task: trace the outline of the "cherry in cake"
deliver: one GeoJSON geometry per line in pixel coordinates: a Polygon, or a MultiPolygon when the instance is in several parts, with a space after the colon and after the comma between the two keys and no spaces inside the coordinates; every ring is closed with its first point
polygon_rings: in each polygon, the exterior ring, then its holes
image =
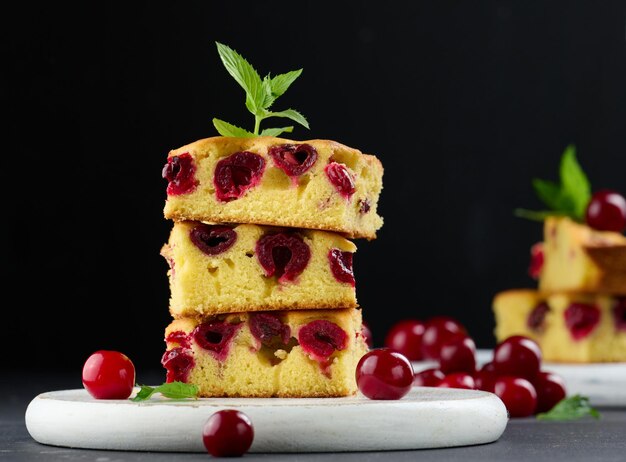
{"type": "Polygon", "coordinates": [[[283,233],[270,234],[263,237],[256,243],[256,254],[261,265],[265,271],[267,277],[277,276],[279,282],[293,281],[304,271],[311,257],[311,252],[309,247],[298,234],[290,233],[283,233]]]}
{"type": "Polygon", "coordinates": [[[265,159],[258,154],[247,151],[241,151],[233,154],[217,162],[215,169],[214,184],[216,192],[216,196],[219,201],[226,202],[240,198],[245,192],[259,183],[265,168],[265,159]]]}
{"type": "Polygon", "coordinates": [[[268,153],[276,166],[285,172],[289,177],[298,177],[310,170],[317,160],[318,156],[317,151],[314,147],[305,143],[303,144],[284,144],[273,146],[268,149],[268,153]]]}
{"type": "Polygon", "coordinates": [[[600,321],[600,311],[598,307],[590,304],[576,303],[571,303],[564,312],[565,322],[566,326],[569,330],[573,339],[580,340],[590,335],[600,321]]]}
{"type": "Polygon", "coordinates": [[[192,157],[189,153],[182,153],[182,154],[170,157],[162,170],[162,177],[168,181],[167,194],[172,196],[190,193],[197,187],[198,181],[195,177],[196,166],[192,157]]]}
{"type": "Polygon", "coordinates": [[[345,165],[337,162],[330,162],[325,168],[326,175],[331,183],[344,198],[349,199],[355,193],[356,189],[354,178],[345,165]]]}

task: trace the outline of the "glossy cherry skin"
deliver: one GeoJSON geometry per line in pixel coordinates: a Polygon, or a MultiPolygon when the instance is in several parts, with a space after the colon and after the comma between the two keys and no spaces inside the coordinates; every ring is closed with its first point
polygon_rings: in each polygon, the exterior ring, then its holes
{"type": "Polygon", "coordinates": [[[439,362],[441,371],[445,374],[449,374],[453,372],[466,372],[473,375],[476,370],[476,349],[474,341],[469,337],[456,337],[441,346],[440,353],[440,357],[439,362]]]}
{"type": "Polygon", "coordinates": [[[99,350],[90,355],[84,364],[82,374],[82,381],[85,388],[95,399],[126,399],[131,395],[135,382],[135,367],[131,360],[124,354],[116,351],[104,350],[99,350]]]}
{"type": "Polygon", "coordinates": [[[475,385],[475,389],[494,393],[495,382],[497,378],[496,372],[482,369],[475,372],[473,377],[475,385]]]}
{"type": "Polygon", "coordinates": [[[436,316],[426,320],[424,332],[422,336],[422,354],[424,359],[428,359],[439,360],[441,346],[456,337],[463,337],[467,336],[467,332],[464,326],[452,317],[444,316],[436,316]]]}
{"type": "Polygon", "coordinates": [[[247,415],[240,411],[232,409],[228,409],[218,411],[212,414],[205,423],[202,430],[202,436],[204,445],[209,454],[215,457],[237,457],[241,456],[247,452],[252,444],[254,437],[254,429],[251,421],[247,415]]]}
{"type": "Polygon", "coordinates": [[[414,378],[414,371],[411,363],[404,355],[388,348],[379,348],[371,350],[362,357],[357,365],[356,376],[357,385],[361,393],[370,399],[391,400],[396,400],[401,398],[409,392],[412,386],[414,378]]]}
{"type": "Polygon", "coordinates": [[[415,373],[414,376],[413,386],[417,386],[436,387],[445,379],[445,374],[440,370],[436,368],[429,368],[415,373]]]}
{"type": "Polygon", "coordinates": [[[526,417],[534,414],[537,406],[537,394],[535,388],[532,383],[525,379],[520,377],[508,376],[504,376],[497,379],[494,386],[494,393],[502,400],[506,407],[510,417],[526,417]]]}
{"type": "Polygon", "coordinates": [[[554,373],[546,371],[542,371],[537,376],[533,382],[537,395],[537,403],[536,412],[546,412],[550,410],[560,401],[566,397],[566,389],[565,382],[562,377],[554,373]]]}
{"type": "Polygon", "coordinates": [[[542,359],[541,349],[534,340],[524,336],[517,335],[509,337],[498,344],[494,350],[493,361],[497,375],[502,376],[515,376],[524,378],[532,381],[539,372],[542,359]]]}
{"type": "Polygon", "coordinates": [[[474,380],[472,376],[464,372],[456,372],[446,375],[445,377],[438,386],[444,388],[452,388],[471,389],[475,389],[475,384],[474,380]]]}
{"type": "Polygon", "coordinates": [[[425,329],[425,325],[421,320],[413,319],[405,319],[394,324],[388,332],[385,338],[385,347],[390,348],[402,354],[412,361],[418,361],[423,359],[422,352],[422,337],[425,329]]]}
{"type": "Polygon", "coordinates": [[[592,228],[603,231],[611,231],[621,233],[626,229],[626,199],[616,191],[605,189],[593,194],[589,203],[586,209],[585,219],[587,224],[592,228]]]}

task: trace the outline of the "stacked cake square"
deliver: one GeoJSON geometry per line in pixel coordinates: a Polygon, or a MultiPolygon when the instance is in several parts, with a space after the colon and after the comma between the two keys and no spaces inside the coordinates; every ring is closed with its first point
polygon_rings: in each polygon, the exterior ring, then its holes
{"type": "Polygon", "coordinates": [[[531,274],[538,279],[538,289],[509,290],[496,294],[492,303],[496,321],[495,336],[499,342],[512,335],[524,335],[534,339],[540,346],[545,360],[556,362],[574,362],[578,363],[626,361],[626,237],[618,232],[599,231],[565,216],[551,216],[544,220],[543,241],[533,246],[532,255],[531,274]]]}
{"type": "Polygon", "coordinates": [[[382,186],[383,166],[377,158],[331,140],[295,141],[271,137],[211,137],[170,151],[162,173],[168,184],[164,216],[173,223],[168,242],[160,250],[167,261],[170,293],[169,308],[173,320],[165,330],[166,350],[162,358],[168,380],[197,384],[200,397],[316,397],[347,396],[356,393],[355,368],[368,347],[362,332],[361,309],[357,302],[353,266],[356,239],[373,240],[383,221],[376,211],[382,186]]]}

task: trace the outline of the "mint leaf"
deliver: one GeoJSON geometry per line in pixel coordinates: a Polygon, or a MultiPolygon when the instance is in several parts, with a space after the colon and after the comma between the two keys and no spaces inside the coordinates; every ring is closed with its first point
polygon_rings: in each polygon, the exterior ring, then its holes
{"type": "Polygon", "coordinates": [[[167,398],[174,399],[197,398],[198,390],[197,385],[182,383],[184,382],[174,381],[175,382],[165,383],[156,387],[153,387],[145,385],[141,385],[141,389],[134,398],[130,400],[136,402],[147,400],[155,393],[160,393],[167,398]]]}
{"type": "Polygon", "coordinates": [[[283,117],[288,118],[308,128],[309,128],[308,122],[304,116],[297,111],[292,109],[287,110],[278,112],[269,112],[267,117],[283,117]]]}
{"type": "Polygon", "coordinates": [[[226,45],[216,42],[219,55],[224,65],[229,73],[239,84],[246,91],[246,107],[253,113],[262,108],[265,95],[261,79],[257,71],[238,53],[226,45]]]}
{"type": "Polygon", "coordinates": [[[220,135],[224,136],[233,137],[254,137],[254,134],[244,129],[229,123],[216,118],[213,119],[213,124],[220,135]]]}
{"type": "Polygon", "coordinates": [[[551,209],[554,210],[559,209],[561,200],[560,198],[561,192],[560,186],[552,182],[544,180],[538,179],[533,179],[532,182],[533,187],[537,195],[542,202],[551,209]]]}
{"type": "MultiPolygon", "coordinates": [[[[261,79],[259,74],[249,62],[233,49],[219,42],[215,42],[222,62],[231,76],[236,80],[246,93],[245,105],[255,118],[254,132],[249,132],[241,128],[217,119],[213,119],[214,126],[222,136],[236,136],[241,137],[258,136],[260,131],[260,125],[263,120],[270,117],[283,117],[288,118],[300,124],[308,129],[309,125],[305,117],[297,111],[293,109],[275,112],[268,111],[278,97],[284,94],[289,87],[302,74],[302,68],[272,77],[270,74],[261,79]]],[[[274,136],[287,131],[293,131],[293,126],[262,130],[261,135],[270,133],[274,136]]]]}
{"type": "Polygon", "coordinates": [[[155,392],[156,390],[155,388],[145,385],[141,385],[141,389],[140,390],[135,397],[130,400],[133,401],[141,401],[149,399],[155,392]]]}
{"type": "Polygon", "coordinates": [[[533,211],[520,208],[514,209],[514,214],[519,217],[527,219],[534,221],[538,221],[540,222],[551,216],[560,215],[550,210],[533,211]]]}
{"type": "Polygon", "coordinates": [[[564,195],[571,201],[572,211],[577,219],[582,220],[587,206],[591,197],[590,186],[588,179],[578,162],[576,158],[576,150],[574,145],[569,145],[564,152],[561,160],[560,171],[562,190],[564,195]]]}
{"type": "Polygon", "coordinates": [[[275,99],[284,94],[289,87],[301,74],[304,69],[299,69],[299,70],[287,72],[287,73],[277,75],[270,80],[271,88],[271,92],[275,99]]]}
{"type": "Polygon", "coordinates": [[[575,145],[569,145],[562,154],[560,164],[560,183],[535,178],[532,182],[533,188],[539,199],[547,206],[549,210],[539,211],[533,211],[522,209],[515,209],[515,215],[533,220],[542,220],[548,216],[555,215],[567,216],[577,221],[583,221],[586,209],[591,197],[591,188],[587,177],[576,159],[575,145]]]}
{"type": "Polygon", "coordinates": [[[596,419],[600,419],[600,413],[594,408],[589,405],[589,398],[577,394],[570,397],[565,398],[558,403],[548,412],[536,414],[536,418],[539,420],[562,421],[575,420],[588,415],[596,419]]]}
{"type": "Polygon", "coordinates": [[[292,126],[287,126],[289,127],[275,128],[265,129],[261,132],[260,136],[272,136],[276,137],[285,132],[292,132],[294,127],[292,126]]]}

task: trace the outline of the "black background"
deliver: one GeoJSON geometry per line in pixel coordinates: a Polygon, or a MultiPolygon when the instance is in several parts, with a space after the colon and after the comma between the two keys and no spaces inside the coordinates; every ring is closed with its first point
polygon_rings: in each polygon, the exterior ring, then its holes
{"type": "MultiPolygon", "coordinates": [[[[561,152],[573,142],[594,190],[606,187],[626,192],[626,89],[625,2],[518,1],[266,2],[193,2],[58,3],[17,2],[0,16],[2,33],[3,199],[3,368],[69,369],[80,373],[83,361],[95,349],[118,349],[129,355],[140,369],[160,369],[164,327],[169,323],[167,265],[159,253],[172,225],[162,216],[166,184],[160,173],[169,150],[216,133],[210,121],[215,116],[251,129],[254,120],[244,107],[244,93],[221,65],[214,42],[219,40],[240,52],[264,75],[304,68],[303,74],[276,104],[275,109],[296,108],[308,118],[311,129],[295,128],[292,139],[330,138],[379,157],[386,169],[379,210],[386,220],[376,241],[359,241],[355,264],[358,298],[379,347],[390,325],[407,316],[422,319],[439,313],[454,316],[466,325],[480,348],[493,347],[491,299],[498,290],[535,285],[527,274],[530,245],[541,239],[541,225],[513,216],[514,207],[540,208],[531,186],[532,177],[556,180],[561,152]]],[[[279,127],[286,119],[273,119],[279,127]]]]}

